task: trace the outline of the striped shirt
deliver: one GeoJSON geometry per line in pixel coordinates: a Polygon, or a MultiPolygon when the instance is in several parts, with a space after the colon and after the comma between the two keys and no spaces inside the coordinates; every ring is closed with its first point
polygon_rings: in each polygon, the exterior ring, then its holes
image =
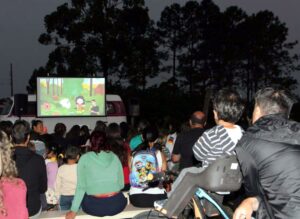
{"type": "Polygon", "coordinates": [[[219,157],[226,155],[231,155],[235,154],[234,150],[236,145],[238,141],[242,136],[243,130],[236,124],[234,129],[227,129],[222,126],[218,125],[206,131],[205,131],[195,144],[193,148],[194,155],[197,160],[202,161],[202,166],[205,168],[219,157]]]}

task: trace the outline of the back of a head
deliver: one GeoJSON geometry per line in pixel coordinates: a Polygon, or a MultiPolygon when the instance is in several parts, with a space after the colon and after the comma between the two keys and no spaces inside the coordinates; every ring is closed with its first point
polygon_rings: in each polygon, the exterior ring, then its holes
{"type": "Polygon", "coordinates": [[[12,131],[13,123],[10,121],[1,121],[0,124],[0,130],[4,132],[5,132],[8,137],[9,138],[10,138],[12,131]]]}
{"type": "Polygon", "coordinates": [[[17,120],[13,126],[12,133],[12,140],[14,144],[24,144],[27,140],[30,133],[30,125],[27,121],[23,120],[17,120]]]}
{"type": "Polygon", "coordinates": [[[106,133],[105,132],[97,131],[93,131],[90,137],[91,147],[91,151],[98,153],[102,151],[110,151],[110,147],[107,143],[106,133]]]}
{"type": "Polygon", "coordinates": [[[96,124],[94,130],[94,131],[98,131],[105,132],[107,126],[106,125],[103,121],[99,120],[96,122],[96,124]]]}
{"type": "Polygon", "coordinates": [[[79,136],[80,136],[80,127],[79,125],[76,125],[72,126],[72,127],[67,134],[67,138],[75,138],[79,136]]]}
{"type": "Polygon", "coordinates": [[[74,146],[70,146],[66,149],[65,153],[65,157],[68,161],[68,159],[71,160],[76,160],[80,154],[80,149],[78,147],[74,146]]]}
{"type": "Polygon", "coordinates": [[[216,112],[218,116],[218,119],[227,122],[232,123],[236,123],[240,118],[243,112],[244,108],[244,102],[243,100],[237,91],[230,89],[221,89],[221,90],[217,92],[213,100],[213,108],[216,112]]]}
{"type": "Polygon", "coordinates": [[[11,150],[12,146],[7,136],[4,132],[0,131],[0,176],[3,177],[11,178],[13,177],[17,177],[17,171],[15,163],[13,159],[12,158],[12,152],[11,150]]]}
{"type": "Polygon", "coordinates": [[[116,123],[110,123],[107,128],[106,131],[108,139],[109,138],[119,138],[121,137],[120,128],[118,124],[116,123]]]}
{"type": "Polygon", "coordinates": [[[255,103],[260,109],[263,115],[277,114],[280,113],[284,115],[288,118],[292,107],[294,102],[293,98],[291,96],[287,91],[283,90],[276,89],[269,87],[268,87],[258,91],[255,96],[255,103]]]}
{"type": "Polygon", "coordinates": [[[59,136],[64,136],[66,132],[66,125],[63,123],[58,123],[55,125],[54,132],[55,134],[59,136]]]}
{"type": "Polygon", "coordinates": [[[144,119],[140,120],[137,126],[137,129],[139,133],[142,133],[144,129],[150,125],[148,121],[144,119]]]}
{"type": "Polygon", "coordinates": [[[197,111],[193,113],[190,118],[191,125],[195,126],[197,125],[204,126],[206,122],[206,116],[203,112],[199,111],[197,111]]]}
{"type": "Polygon", "coordinates": [[[142,133],[143,139],[146,142],[150,143],[154,142],[158,139],[159,135],[158,129],[154,126],[149,126],[145,128],[142,133]]]}

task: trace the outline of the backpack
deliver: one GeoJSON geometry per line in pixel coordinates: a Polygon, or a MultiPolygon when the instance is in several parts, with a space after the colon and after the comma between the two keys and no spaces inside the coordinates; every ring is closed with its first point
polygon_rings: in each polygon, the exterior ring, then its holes
{"type": "Polygon", "coordinates": [[[130,183],[132,187],[140,188],[144,188],[148,187],[148,181],[147,183],[148,174],[152,173],[157,173],[159,169],[156,155],[156,151],[147,150],[143,150],[134,154],[131,164],[130,183]]]}

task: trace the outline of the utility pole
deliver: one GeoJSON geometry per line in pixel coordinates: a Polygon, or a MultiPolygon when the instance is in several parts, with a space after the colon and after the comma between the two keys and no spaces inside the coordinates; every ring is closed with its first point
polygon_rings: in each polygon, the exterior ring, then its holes
{"type": "Polygon", "coordinates": [[[10,65],[10,82],[11,92],[11,96],[15,95],[14,94],[13,87],[13,67],[11,62],[10,65]]]}

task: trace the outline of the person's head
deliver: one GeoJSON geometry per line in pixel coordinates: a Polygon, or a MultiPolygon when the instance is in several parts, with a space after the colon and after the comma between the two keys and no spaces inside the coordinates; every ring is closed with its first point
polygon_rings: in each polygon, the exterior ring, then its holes
{"type": "Polygon", "coordinates": [[[37,133],[39,134],[43,134],[44,130],[43,122],[40,120],[32,120],[32,130],[37,133]]]}
{"type": "Polygon", "coordinates": [[[55,134],[59,136],[63,136],[62,137],[65,135],[66,131],[66,125],[63,123],[58,123],[55,125],[54,132],[55,134]]]}
{"type": "Polygon", "coordinates": [[[0,176],[3,177],[9,178],[13,178],[17,177],[17,169],[14,161],[12,158],[12,145],[9,140],[7,136],[4,132],[0,131],[0,176]]]}
{"type": "MultiPolygon", "coordinates": [[[[12,158],[12,152],[11,150],[12,146],[6,134],[2,131],[0,131],[0,178],[4,177],[13,180],[18,176],[17,169],[14,161],[12,158]]],[[[7,210],[4,204],[4,195],[5,195],[2,190],[2,185],[0,188],[0,215],[6,216],[7,214],[7,210]]]]}
{"type": "Polygon", "coordinates": [[[129,130],[129,127],[127,123],[125,122],[121,122],[120,125],[120,134],[123,139],[127,139],[129,130]]]}
{"type": "Polygon", "coordinates": [[[94,131],[98,131],[105,132],[106,131],[106,127],[107,127],[105,123],[103,121],[99,120],[96,122],[96,124],[94,130],[94,131]]]}
{"type": "Polygon", "coordinates": [[[80,127],[79,125],[76,125],[72,126],[72,127],[67,134],[67,138],[75,138],[79,136],[80,136],[80,127]]]}
{"type": "Polygon", "coordinates": [[[140,120],[137,126],[137,130],[139,134],[140,133],[141,134],[145,128],[149,126],[150,125],[148,121],[144,119],[140,120]]]}
{"type": "Polygon", "coordinates": [[[13,144],[17,144],[20,145],[20,144],[24,145],[24,146],[28,144],[30,137],[30,125],[27,121],[23,120],[17,120],[13,126],[12,133],[12,140],[13,144]]]}
{"type": "Polygon", "coordinates": [[[106,133],[105,132],[97,131],[93,131],[90,137],[91,146],[90,150],[95,152],[97,153],[101,153],[99,152],[104,151],[106,152],[111,151],[111,149],[109,145],[107,143],[106,133]]]}
{"type": "Polygon", "coordinates": [[[158,129],[154,126],[149,126],[147,127],[143,130],[142,135],[144,141],[149,143],[153,143],[158,139],[159,135],[158,129]]]}
{"type": "Polygon", "coordinates": [[[189,123],[191,128],[196,128],[198,127],[203,128],[205,126],[206,120],[206,116],[203,112],[199,111],[197,111],[193,113],[190,118],[189,123]]]}
{"type": "Polygon", "coordinates": [[[107,128],[106,131],[107,137],[110,138],[119,138],[121,137],[120,128],[118,124],[116,123],[110,123],[107,128]]]}
{"type": "Polygon", "coordinates": [[[80,149],[77,147],[73,146],[69,146],[66,150],[65,153],[65,157],[67,161],[72,160],[72,161],[76,161],[79,160],[80,154],[80,149]]]}
{"type": "Polygon", "coordinates": [[[288,118],[292,107],[294,102],[293,99],[287,91],[283,90],[276,89],[269,87],[260,90],[256,93],[255,98],[255,104],[252,117],[252,121],[253,123],[263,116],[264,116],[272,114],[282,114],[287,118],[288,118]]]}
{"type": "Polygon", "coordinates": [[[230,89],[221,89],[221,90],[217,92],[213,100],[213,107],[214,117],[217,124],[218,124],[218,121],[223,121],[229,123],[235,124],[240,118],[243,112],[244,108],[244,102],[243,100],[237,91],[230,89]]]}
{"type": "Polygon", "coordinates": [[[46,151],[46,158],[50,159],[52,158],[56,158],[57,156],[57,147],[50,145],[52,146],[47,146],[46,151]]]}
{"type": "Polygon", "coordinates": [[[81,125],[80,131],[80,135],[83,136],[87,137],[88,138],[90,134],[90,133],[89,129],[87,125],[83,125],[82,127],[81,125]]]}
{"type": "Polygon", "coordinates": [[[93,99],[94,100],[91,100],[92,107],[93,106],[97,106],[97,102],[93,99]]]}
{"type": "Polygon", "coordinates": [[[5,132],[5,133],[10,140],[11,136],[13,124],[11,121],[1,121],[0,124],[0,130],[4,132],[5,132]]]}

